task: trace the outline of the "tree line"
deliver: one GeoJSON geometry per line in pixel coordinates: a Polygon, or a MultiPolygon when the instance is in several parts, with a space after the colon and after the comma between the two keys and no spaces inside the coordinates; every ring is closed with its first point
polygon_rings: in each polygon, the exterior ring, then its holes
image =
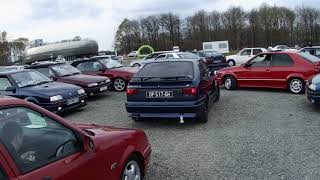
{"type": "Polygon", "coordinates": [[[7,32],[5,31],[0,31],[0,66],[5,66],[13,64],[14,62],[18,62],[22,61],[23,55],[23,53],[29,40],[26,38],[19,38],[15,40],[11,41],[8,41],[7,36],[7,32]]]}
{"type": "Polygon", "coordinates": [[[137,50],[142,45],[146,44],[150,45],[156,50],[171,50],[173,46],[178,46],[183,50],[202,49],[202,42],[213,41],[228,40],[230,50],[237,50],[246,47],[267,47],[282,44],[293,46],[297,45],[301,47],[311,43],[314,45],[320,43],[320,9],[305,6],[297,7],[293,10],[285,7],[271,6],[263,4],[259,7],[246,12],[240,7],[231,7],[223,12],[216,11],[208,12],[201,10],[192,15],[182,19],[179,15],[173,13],[157,14],[142,18],[129,20],[127,18],[122,21],[117,30],[115,38],[115,49],[120,53],[128,53],[133,50],[137,50]]]}

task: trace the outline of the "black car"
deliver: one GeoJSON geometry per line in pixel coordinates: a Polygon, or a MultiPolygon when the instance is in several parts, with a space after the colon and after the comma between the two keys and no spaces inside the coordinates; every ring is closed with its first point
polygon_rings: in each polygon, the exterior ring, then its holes
{"type": "Polygon", "coordinates": [[[14,71],[4,72],[0,73],[0,95],[12,96],[21,99],[23,99],[38,105],[50,111],[55,112],[65,112],[69,110],[78,108],[86,105],[86,93],[81,87],[74,85],[63,83],[58,82],[54,82],[40,73],[36,71],[32,70],[22,70],[18,71],[14,71]]]}
{"type": "Polygon", "coordinates": [[[311,47],[305,47],[300,50],[300,51],[307,52],[313,55],[318,57],[319,59],[320,57],[320,46],[315,46],[311,47]]]}
{"type": "Polygon", "coordinates": [[[28,69],[32,69],[36,70],[44,75],[49,78],[53,79],[54,81],[72,84],[82,87],[84,89],[88,96],[92,96],[102,94],[106,92],[109,88],[111,84],[111,83],[110,79],[106,77],[89,75],[82,74],[82,72],[70,65],[65,63],[53,62],[38,62],[40,63],[35,63],[28,67],[26,68],[28,69]]]}
{"type": "Polygon", "coordinates": [[[203,59],[208,67],[210,71],[212,71],[219,70],[223,68],[228,67],[228,64],[226,60],[226,57],[222,54],[216,51],[193,51],[193,53],[197,55],[203,59]]]}
{"type": "Polygon", "coordinates": [[[208,111],[210,106],[215,102],[219,100],[220,94],[220,90],[213,76],[209,72],[203,60],[177,59],[179,60],[159,61],[151,62],[143,66],[140,70],[129,83],[127,91],[127,98],[126,107],[127,111],[134,121],[138,120],[141,118],[179,118],[181,123],[184,122],[184,118],[196,118],[201,122],[207,122],[208,118],[208,111]]]}

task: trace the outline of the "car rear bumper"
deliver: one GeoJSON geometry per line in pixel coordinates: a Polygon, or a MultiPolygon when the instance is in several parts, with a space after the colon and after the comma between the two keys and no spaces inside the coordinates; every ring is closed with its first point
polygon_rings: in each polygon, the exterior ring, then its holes
{"type": "Polygon", "coordinates": [[[315,104],[320,105],[320,92],[311,91],[311,90],[306,87],[306,94],[309,101],[313,104],[315,104]]]}
{"type": "Polygon", "coordinates": [[[79,102],[72,104],[68,105],[67,102],[67,100],[62,100],[64,101],[49,103],[44,104],[40,104],[38,105],[52,112],[57,113],[62,113],[67,112],[67,111],[76,109],[87,105],[87,101],[86,100],[87,96],[85,95],[79,97],[79,102]]]}
{"type": "Polygon", "coordinates": [[[205,105],[205,101],[204,98],[196,101],[169,102],[135,102],[129,101],[126,103],[126,107],[127,111],[128,112],[130,117],[152,118],[179,118],[182,116],[181,115],[186,118],[194,118],[198,116],[202,111],[205,105]]]}
{"type": "Polygon", "coordinates": [[[216,64],[209,64],[207,65],[209,70],[212,71],[216,70],[220,70],[220,69],[228,67],[228,63],[220,63],[216,64]]]}
{"type": "Polygon", "coordinates": [[[110,88],[111,87],[111,83],[106,83],[108,84],[101,85],[94,87],[85,87],[84,89],[87,95],[90,96],[94,96],[106,93],[110,88]]]}

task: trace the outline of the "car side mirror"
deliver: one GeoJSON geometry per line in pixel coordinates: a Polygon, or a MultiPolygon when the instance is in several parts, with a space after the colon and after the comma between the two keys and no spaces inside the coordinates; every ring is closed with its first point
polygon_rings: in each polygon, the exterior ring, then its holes
{"type": "Polygon", "coordinates": [[[85,135],[84,138],[84,149],[87,151],[93,151],[97,148],[96,147],[93,140],[88,136],[85,135]]]}
{"type": "Polygon", "coordinates": [[[12,86],[10,86],[6,88],[5,91],[9,91],[16,92],[16,87],[12,86]]]}
{"type": "Polygon", "coordinates": [[[49,78],[54,81],[56,81],[58,79],[54,76],[50,76],[49,78]]]}
{"type": "Polygon", "coordinates": [[[101,67],[100,66],[99,71],[104,72],[105,72],[105,68],[101,67]]]}
{"type": "Polygon", "coordinates": [[[246,68],[247,68],[251,66],[251,64],[247,63],[246,63],[242,65],[246,68]]]}

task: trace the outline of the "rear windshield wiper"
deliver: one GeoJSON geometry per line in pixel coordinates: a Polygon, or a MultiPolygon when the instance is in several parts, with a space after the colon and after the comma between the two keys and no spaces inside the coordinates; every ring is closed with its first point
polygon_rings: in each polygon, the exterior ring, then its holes
{"type": "Polygon", "coordinates": [[[190,79],[192,79],[192,76],[167,76],[163,77],[159,76],[161,77],[137,77],[135,78],[140,78],[142,82],[143,81],[146,81],[152,79],[158,78],[159,79],[171,79],[169,80],[173,79],[175,80],[187,78],[190,79]]]}

